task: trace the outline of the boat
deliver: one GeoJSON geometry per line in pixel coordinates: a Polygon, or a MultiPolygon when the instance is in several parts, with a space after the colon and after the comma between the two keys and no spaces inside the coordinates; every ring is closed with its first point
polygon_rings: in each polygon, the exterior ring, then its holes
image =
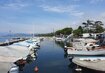
{"type": "Polygon", "coordinates": [[[81,39],[76,39],[72,42],[73,46],[71,47],[69,47],[65,46],[65,47],[67,50],[67,54],[70,55],[105,55],[105,49],[104,49],[94,42],[96,42],[96,41],[92,39],[88,39],[80,38],[81,39]]]}
{"type": "Polygon", "coordinates": [[[82,67],[81,69],[77,64],[77,68],[76,66],[75,71],[82,71],[82,67]]]}
{"type": "Polygon", "coordinates": [[[9,73],[19,73],[19,67],[17,66],[13,66],[13,68],[12,66],[8,72],[9,73]]]}
{"type": "Polygon", "coordinates": [[[82,51],[84,50],[80,51],[75,51],[69,50],[67,51],[68,55],[88,55],[86,56],[91,55],[89,56],[96,55],[105,55],[105,50],[100,50],[88,51],[82,51]]]}
{"type": "Polygon", "coordinates": [[[13,43],[16,45],[28,47],[29,49],[33,48],[37,49],[35,48],[40,48],[40,41],[36,40],[36,42],[34,38],[34,40],[30,39],[28,40],[16,43],[13,43]]]}
{"type": "Polygon", "coordinates": [[[73,64],[74,62],[75,64],[80,66],[86,68],[94,70],[103,72],[104,73],[105,71],[105,57],[104,57],[100,56],[102,57],[74,57],[72,60],[73,64]]]}
{"type": "Polygon", "coordinates": [[[65,38],[60,37],[56,37],[55,40],[57,42],[64,42],[65,38]]]}

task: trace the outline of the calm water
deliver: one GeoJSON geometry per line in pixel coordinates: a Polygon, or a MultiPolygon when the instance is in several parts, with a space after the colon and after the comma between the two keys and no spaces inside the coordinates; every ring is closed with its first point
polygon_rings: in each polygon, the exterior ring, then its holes
{"type": "Polygon", "coordinates": [[[37,65],[39,69],[38,73],[72,73],[70,69],[68,67],[69,63],[70,63],[68,59],[64,58],[64,53],[63,49],[54,43],[54,41],[50,40],[46,40],[41,43],[41,47],[39,51],[38,49],[38,56],[37,60],[29,64],[28,63],[24,69],[23,73],[35,73],[34,70],[33,70],[36,65],[37,65]]]}
{"type": "Polygon", "coordinates": [[[9,37],[4,37],[6,38],[0,37],[0,42],[5,42],[7,40],[12,39],[9,37]]]}
{"type": "MultiPolygon", "coordinates": [[[[26,66],[24,68],[23,72],[20,73],[36,73],[34,71],[34,67],[37,66],[38,66],[39,70],[38,73],[77,73],[70,67],[69,67],[71,63],[67,58],[65,58],[63,47],[62,49],[59,45],[55,44],[55,42],[51,40],[46,40],[42,42],[41,43],[41,47],[38,51],[38,57],[36,61],[29,63],[31,64],[26,64],[26,66]]],[[[90,71],[90,72],[88,70],[85,72],[85,71],[81,73],[83,73],[94,73],[90,71]]]]}

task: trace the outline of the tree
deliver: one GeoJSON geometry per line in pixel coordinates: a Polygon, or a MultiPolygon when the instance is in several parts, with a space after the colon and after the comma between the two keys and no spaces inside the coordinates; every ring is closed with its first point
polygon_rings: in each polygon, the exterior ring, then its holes
{"type": "Polygon", "coordinates": [[[91,29],[92,24],[93,26],[93,21],[89,20],[86,21],[88,22],[84,22],[81,24],[85,25],[83,27],[86,33],[89,33],[91,29]]]}
{"type": "Polygon", "coordinates": [[[98,25],[97,24],[95,31],[95,33],[100,33],[104,32],[104,28],[102,26],[98,25]]]}
{"type": "Polygon", "coordinates": [[[59,34],[67,35],[71,34],[73,29],[71,28],[66,28],[59,30],[54,33],[57,35],[61,35],[59,34]]]}
{"type": "Polygon", "coordinates": [[[77,37],[82,36],[83,32],[83,28],[80,26],[79,25],[78,29],[74,30],[73,33],[75,37],[77,37]]]}
{"type": "Polygon", "coordinates": [[[81,23],[85,26],[83,26],[85,34],[86,33],[91,33],[89,32],[94,33],[100,33],[104,31],[103,25],[105,25],[100,21],[94,21],[90,20],[92,21],[88,20],[86,21],[88,22],[85,22],[81,23]]]}
{"type": "Polygon", "coordinates": [[[95,33],[100,33],[104,31],[103,25],[105,25],[100,21],[95,21],[94,25],[95,29],[95,33]]]}

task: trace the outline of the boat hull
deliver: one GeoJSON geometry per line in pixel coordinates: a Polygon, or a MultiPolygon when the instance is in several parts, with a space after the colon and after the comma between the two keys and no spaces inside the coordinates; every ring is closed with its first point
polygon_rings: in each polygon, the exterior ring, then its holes
{"type": "Polygon", "coordinates": [[[67,50],[67,54],[70,55],[91,55],[89,56],[94,55],[105,55],[105,50],[101,50],[89,51],[77,51],[67,50]]]}

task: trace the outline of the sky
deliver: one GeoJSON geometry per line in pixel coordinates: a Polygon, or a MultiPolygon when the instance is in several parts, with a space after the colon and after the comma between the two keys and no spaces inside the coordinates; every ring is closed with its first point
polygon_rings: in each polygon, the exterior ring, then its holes
{"type": "Polygon", "coordinates": [[[8,32],[10,31],[14,33],[47,33],[55,31],[59,29],[61,29],[67,27],[71,27],[75,29],[79,26],[82,25],[82,22],[87,22],[85,21],[89,19],[91,20],[95,20],[93,21],[99,20],[103,22],[105,25],[105,20],[104,22],[105,16],[105,0],[0,0],[0,32],[8,32]]]}

